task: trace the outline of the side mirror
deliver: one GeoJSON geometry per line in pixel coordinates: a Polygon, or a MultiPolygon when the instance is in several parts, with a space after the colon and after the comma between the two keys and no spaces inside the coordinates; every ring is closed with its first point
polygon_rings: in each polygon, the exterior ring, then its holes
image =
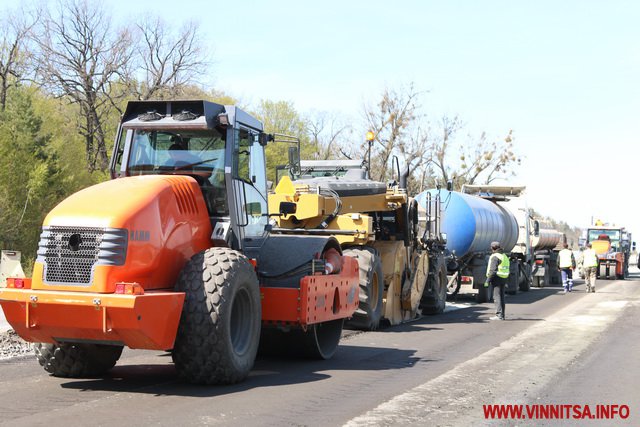
{"type": "Polygon", "coordinates": [[[297,147],[293,146],[289,147],[288,154],[288,158],[289,168],[292,172],[294,176],[299,174],[300,170],[300,154],[297,147]]]}
{"type": "Polygon", "coordinates": [[[279,213],[282,215],[286,215],[295,214],[296,212],[297,207],[296,203],[290,202],[280,202],[279,209],[279,213]]]}
{"type": "Polygon", "coordinates": [[[446,184],[446,187],[447,191],[453,191],[453,182],[452,180],[448,180],[446,184]]]}
{"type": "Polygon", "coordinates": [[[540,232],[540,226],[538,221],[536,219],[534,222],[534,236],[538,237],[540,232]]]}
{"type": "Polygon", "coordinates": [[[261,146],[265,146],[269,143],[268,142],[274,141],[274,135],[272,134],[261,133],[260,132],[258,141],[261,146]]]}

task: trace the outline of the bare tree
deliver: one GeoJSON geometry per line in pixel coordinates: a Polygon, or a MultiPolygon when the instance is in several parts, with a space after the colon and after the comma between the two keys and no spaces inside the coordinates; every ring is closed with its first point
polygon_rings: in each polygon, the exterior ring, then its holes
{"type": "Polygon", "coordinates": [[[440,121],[440,138],[434,138],[434,142],[430,148],[430,159],[433,164],[438,176],[439,176],[443,183],[449,182],[451,174],[455,174],[455,172],[451,170],[451,166],[448,161],[452,155],[451,145],[453,136],[461,129],[462,125],[460,119],[456,116],[452,118],[447,116],[443,116],[440,121]]]}
{"type": "Polygon", "coordinates": [[[513,168],[520,163],[520,158],[515,154],[513,133],[510,131],[504,139],[490,139],[484,132],[478,137],[469,136],[460,137],[466,127],[458,117],[443,116],[434,126],[421,111],[418,102],[421,93],[411,84],[406,88],[398,90],[385,89],[379,102],[375,107],[364,108],[368,127],[376,134],[372,151],[372,177],[382,181],[389,177],[390,160],[394,155],[399,157],[401,171],[407,168],[409,173],[408,187],[411,193],[422,191],[425,187],[434,186],[438,180],[442,185],[451,180],[456,190],[464,184],[490,183],[499,178],[505,178],[513,175],[513,168]]]}
{"type": "Polygon", "coordinates": [[[142,76],[131,76],[134,80],[134,91],[138,99],[145,100],[152,98],[160,99],[165,98],[174,98],[182,95],[183,91],[207,70],[209,63],[206,57],[200,35],[198,23],[188,22],[177,32],[173,32],[170,26],[158,17],[146,19],[136,26],[136,32],[139,39],[137,50],[142,76]]]}
{"type": "Polygon", "coordinates": [[[109,161],[106,148],[104,124],[118,102],[112,84],[122,80],[125,67],[132,56],[130,33],[125,29],[113,29],[109,17],[100,4],[86,0],[61,0],[56,4],[57,8],[54,14],[48,9],[43,15],[41,32],[34,38],[40,50],[40,77],[44,86],[54,95],[78,106],[80,114],[78,125],[79,132],[85,138],[87,167],[89,171],[106,170],[109,161]]]}
{"type": "Polygon", "coordinates": [[[423,174],[421,186],[433,185],[436,179],[442,183],[452,181],[454,189],[459,189],[465,184],[489,184],[499,178],[506,178],[513,175],[513,167],[520,164],[521,160],[514,152],[514,139],[511,129],[503,140],[490,140],[484,132],[478,137],[466,136],[465,140],[460,142],[458,135],[465,127],[457,116],[451,118],[443,115],[439,124],[439,136],[433,138],[433,142],[430,148],[430,160],[435,176],[431,177],[427,174],[423,174]]]}
{"type": "Polygon", "coordinates": [[[16,13],[6,13],[0,21],[0,111],[4,111],[6,106],[7,94],[10,88],[18,85],[27,79],[32,69],[31,64],[31,52],[27,49],[28,39],[28,35],[36,23],[37,19],[31,14],[21,11],[16,13]]]}
{"type": "Polygon", "coordinates": [[[365,106],[365,116],[368,129],[374,133],[375,137],[372,149],[372,162],[371,169],[378,172],[371,174],[373,178],[383,181],[389,177],[390,160],[394,154],[402,158],[405,166],[409,168],[410,172],[414,171],[426,162],[428,150],[428,133],[420,128],[419,121],[425,118],[419,113],[418,97],[423,94],[416,90],[412,84],[407,88],[399,91],[388,89],[384,90],[380,101],[374,107],[365,106]]]}
{"type": "Polygon", "coordinates": [[[341,145],[345,145],[344,137],[351,132],[351,126],[341,121],[337,115],[326,112],[312,112],[307,119],[307,128],[311,138],[311,142],[315,148],[316,158],[320,160],[325,160],[337,157],[341,145]]]}

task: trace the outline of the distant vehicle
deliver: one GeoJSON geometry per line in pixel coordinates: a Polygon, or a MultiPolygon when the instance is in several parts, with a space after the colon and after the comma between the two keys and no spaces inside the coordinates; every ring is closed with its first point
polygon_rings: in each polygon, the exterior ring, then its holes
{"type": "Polygon", "coordinates": [[[635,249],[636,244],[632,240],[631,233],[626,230],[625,227],[616,226],[607,224],[597,219],[594,225],[590,226],[585,232],[585,241],[591,244],[597,255],[599,263],[597,273],[598,277],[610,279],[626,279],[629,275],[629,260],[631,251],[635,249]]]}

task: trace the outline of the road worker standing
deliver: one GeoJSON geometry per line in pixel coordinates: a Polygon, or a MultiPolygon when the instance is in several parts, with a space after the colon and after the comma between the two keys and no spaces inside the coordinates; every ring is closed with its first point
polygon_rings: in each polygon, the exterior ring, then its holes
{"type": "Polygon", "coordinates": [[[573,252],[568,248],[568,244],[564,242],[563,248],[558,255],[558,267],[561,273],[563,287],[565,292],[563,293],[572,292],[573,284],[572,272],[576,267],[576,261],[573,252]]]}
{"type": "Polygon", "coordinates": [[[592,248],[592,243],[587,243],[586,248],[583,252],[583,263],[584,275],[586,283],[586,289],[587,293],[591,292],[595,292],[596,274],[598,266],[598,258],[596,252],[592,248]]]}
{"type": "Polygon", "coordinates": [[[510,259],[504,254],[499,242],[492,242],[490,246],[492,251],[487,268],[487,279],[484,285],[487,288],[490,284],[493,288],[493,295],[496,311],[496,315],[490,318],[492,320],[505,320],[505,286],[509,277],[510,265],[510,259]]]}

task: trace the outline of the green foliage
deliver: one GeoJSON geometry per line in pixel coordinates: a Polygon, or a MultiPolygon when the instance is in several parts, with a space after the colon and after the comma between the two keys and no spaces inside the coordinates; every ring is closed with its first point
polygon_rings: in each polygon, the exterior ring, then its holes
{"type": "MultiPolygon", "coordinates": [[[[301,145],[301,159],[312,159],[316,151],[314,146],[310,141],[307,132],[307,125],[305,121],[296,110],[291,102],[283,101],[278,101],[262,100],[255,114],[259,120],[263,121],[265,133],[274,134],[282,134],[291,136],[300,139],[301,145]]],[[[288,150],[291,144],[280,142],[275,142],[267,145],[266,151],[267,167],[267,179],[273,182],[275,181],[276,167],[280,165],[286,165],[288,162],[288,150]]]]}
{"type": "Polygon", "coordinates": [[[45,215],[65,194],[58,154],[51,146],[52,135],[43,130],[43,117],[36,112],[33,100],[35,96],[29,89],[17,88],[9,92],[6,110],[0,114],[0,238],[3,248],[19,250],[27,260],[35,256],[41,225],[45,215]]]}

